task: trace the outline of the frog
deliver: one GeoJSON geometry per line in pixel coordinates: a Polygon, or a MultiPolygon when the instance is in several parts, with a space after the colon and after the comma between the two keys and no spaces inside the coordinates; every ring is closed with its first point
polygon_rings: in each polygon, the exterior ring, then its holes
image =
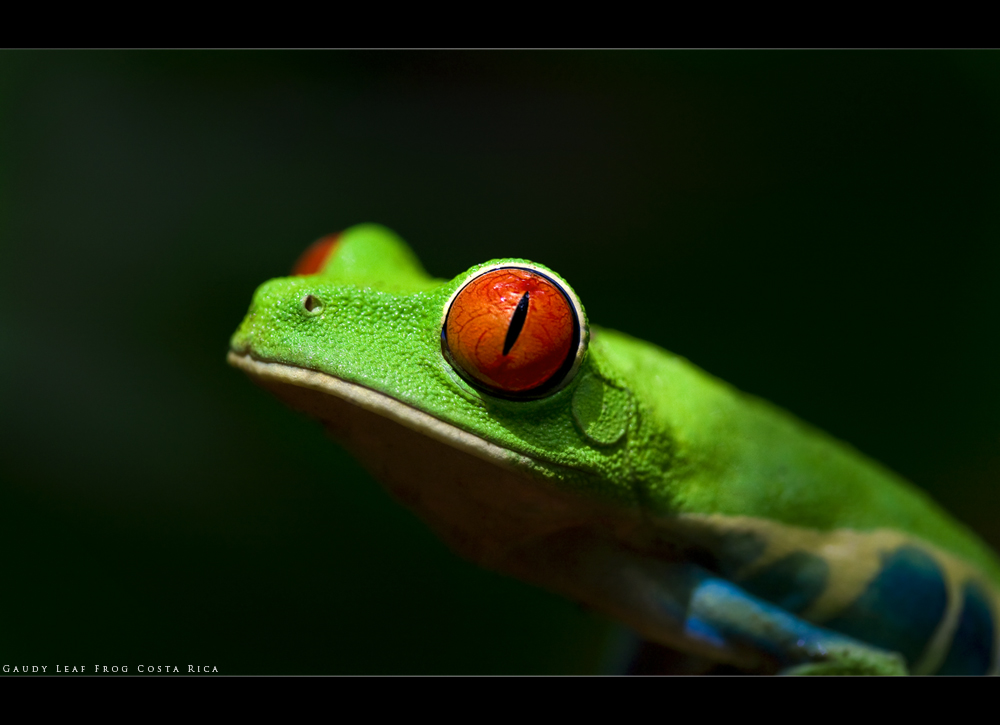
{"type": "Polygon", "coordinates": [[[998,674],[1000,563],[992,550],[912,484],[864,454],[769,402],[745,393],[659,346],[590,323],[579,296],[555,270],[522,258],[498,258],[472,267],[449,280],[430,276],[406,241],[382,225],[361,224],[321,238],[302,254],[291,273],[258,286],[246,315],[231,339],[227,361],[287,405],[316,419],[400,502],[421,518],[455,553],[474,563],[561,595],[617,622],[648,646],[738,672],[799,675],[998,674]]]}

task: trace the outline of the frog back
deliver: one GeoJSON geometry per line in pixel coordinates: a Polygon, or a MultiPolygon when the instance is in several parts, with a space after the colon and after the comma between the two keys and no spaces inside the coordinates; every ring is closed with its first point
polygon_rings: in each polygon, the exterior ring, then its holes
{"type": "Polygon", "coordinates": [[[865,455],[771,404],[741,392],[676,356],[649,344],[604,329],[593,336],[596,353],[620,371],[639,402],[640,423],[668,443],[652,455],[638,450],[634,470],[646,472],[639,484],[646,515],[671,547],[688,547],[697,556],[706,557],[710,567],[752,593],[814,623],[903,654],[915,672],[980,673],[996,669],[1000,604],[1000,567],[993,552],[918,489],[865,455]]]}

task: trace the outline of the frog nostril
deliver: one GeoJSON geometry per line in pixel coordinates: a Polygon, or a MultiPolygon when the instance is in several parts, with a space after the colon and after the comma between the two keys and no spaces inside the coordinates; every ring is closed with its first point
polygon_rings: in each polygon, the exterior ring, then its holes
{"type": "Polygon", "coordinates": [[[308,293],[302,300],[302,307],[305,312],[309,314],[319,314],[323,309],[323,304],[321,299],[314,295],[308,293]]]}

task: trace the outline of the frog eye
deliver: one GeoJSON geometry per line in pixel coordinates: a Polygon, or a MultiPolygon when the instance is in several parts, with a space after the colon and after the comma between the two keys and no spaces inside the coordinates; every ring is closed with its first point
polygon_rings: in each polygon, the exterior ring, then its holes
{"type": "Polygon", "coordinates": [[[292,275],[310,275],[319,273],[331,256],[342,233],[338,232],[324,236],[308,247],[300,256],[293,267],[292,275]]]}
{"type": "Polygon", "coordinates": [[[446,312],[442,333],[442,344],[450,363],[469,382],[496,395],[511,398],[537,398],[555,391],[571,378],[582,357],[584,346],[581,342],[582,310],[576,297],[564,285],[538,270],[526,267],[507,266],[485,270],[464,285],[453,298],[446,312]]]}

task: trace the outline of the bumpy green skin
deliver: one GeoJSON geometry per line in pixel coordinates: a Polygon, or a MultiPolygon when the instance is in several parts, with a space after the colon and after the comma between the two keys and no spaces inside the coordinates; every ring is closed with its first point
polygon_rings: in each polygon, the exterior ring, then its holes
{"type": "MultiPolygon", "coordinates": [[[[1000,566],[991,551],[904,480],[849,447],[767,403],[740,392],[667,351],[615,331],[584,327],[591,340],[584,360],[570,384],[547,398],[528,401],[501,400],[472,388],[457,375],[441,352],[441,329],[447,301],[483,264],[447,281],[430,278],[405,243],[385,228],[362,224],[343,233],[336,254],[318,275],[272,279],[257,290],[247,317],[231,340],[232,350],[259,358],[323,372],[383,393],[508,450],[524,454],[532,471],[569,489],[624,507],[639,509],[652,518],[694,514],[742,517],[823,532],[845,529],[858,531],[891,530],[931,544],[973,566],[995,587],[1000,587],[1000,566]],[[311,294],[314,308],[309,312],[302,302],[311,294]]],[[[803,665],[803,671],[846,668],[851,664],[803,665]]]]}
{"type": "MultiPolygon", "coordinates": [[[[617,332],[594,328],[587,356],[573,382],[549,398],[531,401],[505,401],[480,393],[461,380],[442,356],[440,336],[443,309],[448,299],[482,264],[446,282],[429,277],[405,243],[383,227],[365,224],[344,232],[336,256],[320,276],[278,278],[259,286],[246,319],[232,338],[232,349],[265,359],[322,371],[382,392],[535,461],[539,473],[625,504],[638,504],[656,513],[712,513],[757,517],[821,530],[891,528],[918,536],[977,565],[1000,583],[1000,569],[990,551],[899,477],[836,440],[767,403],[740,392],[667,351],[617,332]],[[303,314],[302,299],[311,293],[324,304],[319,314],[303,314]]],[[[503,259],[489,263],[525,261],[503,259]]]]}
{"type": "Polygon", "coordinates": [[[806,424],[765,401],[744,394],[671,353],[615,332],[605,344],[592,346],[591,352],[617,371],[644,404],[643,412],[672,444],[673,456],[668,460],[654,448],[635,454],[650,461],[653,472],[646,488],[645,503],[656,512],[712,513],[757,517],[817,530],[890,528],[929,541],[984,569],[995,583],[1000,581],[1000,569],[992,552],[920,492],[892,472],[843,443],[806,424]]]}

